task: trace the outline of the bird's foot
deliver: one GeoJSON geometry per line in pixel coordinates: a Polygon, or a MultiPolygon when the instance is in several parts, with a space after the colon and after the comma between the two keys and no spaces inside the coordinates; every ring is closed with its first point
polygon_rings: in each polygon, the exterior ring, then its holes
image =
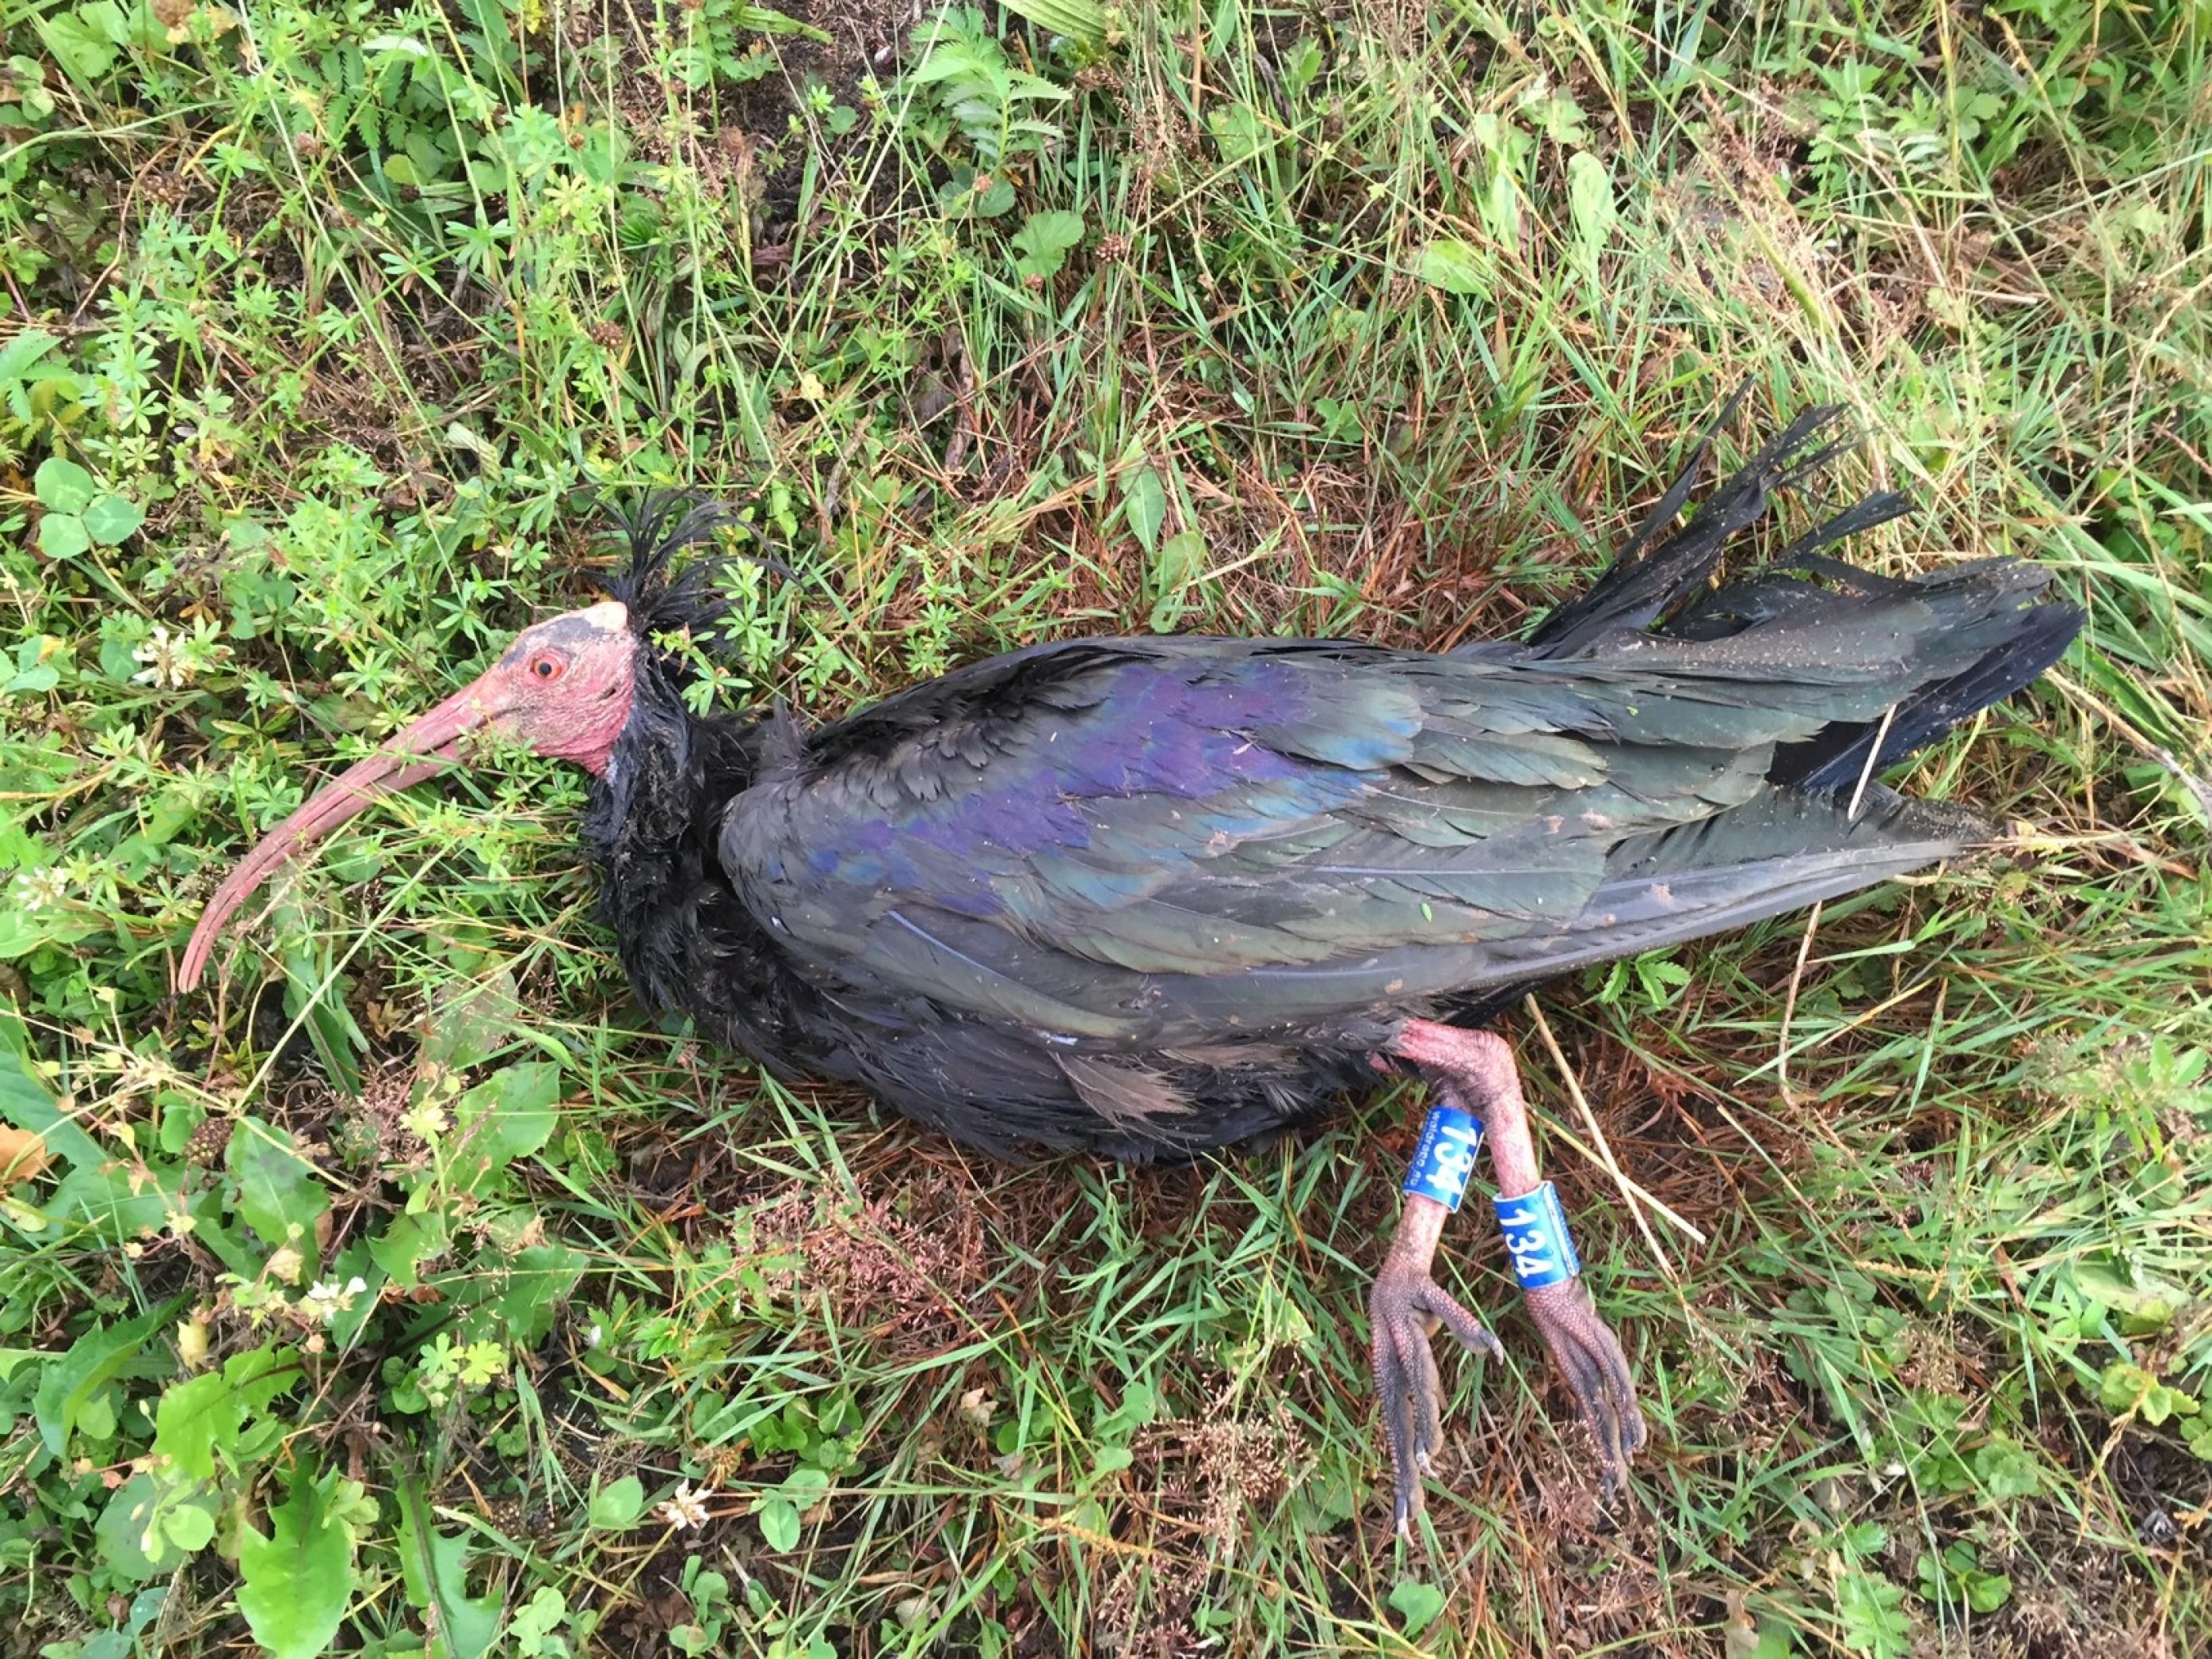
{"type": "Polygon", "coordinates": [[[1435,1283],[1430,1273],[1431,1254],[1396,1248],[1375,1281],[1369,1302],[1373,1370],[1392,1463],[1395,1490],[1395,1520],[1401,1534],[1409,1536],[1412,1521],[1423,1509],[1421,1483],[1441,1449],[1443,1386],[1431,1340],[1441,1327],[1470,1350],[1497,1357],[1503,1352],[1496,1338],[1450,1294],[1435,1283]]]}
{"type": "Polygon", "coordinates": [[[1607,1497],[1625,1487],[1628,1462],[1644,1444],[1647,1434],[1627,1360],[1611,1328],[1597,1315],[1579,1277],[1524,1291],[1528,1309],[1554,1362],[1565,1378],[1596,1443],[1601,1497],[1607,1497]]]}

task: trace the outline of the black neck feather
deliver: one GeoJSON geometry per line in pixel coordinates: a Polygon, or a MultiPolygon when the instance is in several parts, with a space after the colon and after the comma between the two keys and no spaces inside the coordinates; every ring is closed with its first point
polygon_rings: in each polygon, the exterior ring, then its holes
{"type": "Polygon", "coordinates": [[[656,1013],[687,1013],[699,1021],[704,1035],[761,1055],[781,1049],[779,975],[769,941],[738,900],[723,873],[716,848],[722,809],[752,781],[765,724],[754,715],[694,716],[656,653],[641,649],[635,702],[605,771],[592,785],[581,831],[601,870],[600,915],[617,939],[622,958],[639,999],[656,1013]]]}

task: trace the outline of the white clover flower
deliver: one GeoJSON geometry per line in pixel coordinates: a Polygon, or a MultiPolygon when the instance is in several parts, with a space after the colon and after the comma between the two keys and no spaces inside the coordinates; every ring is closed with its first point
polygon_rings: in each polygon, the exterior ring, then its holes
{"type": "Polygon", "coordinates": [[[15,877],[14,884],[16,901],[23,909],[33,912],[61,906],[70,896],[67,873],[59,866],[50,866],[20,871],[15,877]]]}
{"type": "Polygon", "coordinates": [[[678,1530],[704,1526],[710,1517],[706,1501],[714,1495],[712,1488],[694,1489],[689,1482],[680,1483],[673,1494],[659,1506],[659,1516],[673,1528],[678,1530]]]}
{"type": "Polygon", "coordinates": [[[356,1297],[368,1290],[365,1279],[355,1274],[343,1288],[334,1281],[321,1281],[311,1286],[304,1299],[304,1305],[327,1324],[341,1313],[350,1310],[356,1297]]]}
{"type": "Polygon", "coordinates": [[[133,659],[148,665],[132,677],[134,682],[161,688],[181,689],[190,682],[192,669],[185,652],[185,639],[173,634],[165,624],[156,624],[148,639],[132,650],[133,659]]]}

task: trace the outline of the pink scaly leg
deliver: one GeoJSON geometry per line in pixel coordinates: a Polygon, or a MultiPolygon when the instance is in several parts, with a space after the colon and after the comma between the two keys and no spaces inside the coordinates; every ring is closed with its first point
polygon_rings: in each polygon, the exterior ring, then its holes
{"type": "MultiPolygon", "coordinates": [[[[1389,1255],[1370,1297],[1374,1368],[1391,1454],[1396,1492],[1395,1518],[1402,1534],[1423,1506],[1419,1483],[1441,1443],[1441,1382],[1430,1341],[1441,1326],[1470,1348],[1498,1353],[1496,1340],[1432,1279],[1432,1265],[1448,1206],[1432,1198],[1410,1193],[1389,1255]]],[[[1413,1019],[1400,1030],[1392,1051],[1419,1066],[1440,1103],[1469,1111],[1486,1123],[1502,1201],[1534,1194],[1540,1185],[1527,1115],[1510,1046],[1498,1035],[1413,1019]]],[[[1626,1360],[1611,1329],[1597,1316],[1578,1275],[1524,1291],[1530,1313],[1596,1440],[1601,1487],[1608,1492],[1624,1480],[1626,1464],[1647,1437],[1626,1360]]]]}

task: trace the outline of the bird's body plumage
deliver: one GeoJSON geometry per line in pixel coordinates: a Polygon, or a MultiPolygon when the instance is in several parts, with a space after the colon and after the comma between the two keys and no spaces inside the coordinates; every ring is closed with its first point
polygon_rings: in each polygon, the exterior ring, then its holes
{"type": "Polygon", "coordinates": [[[1823,558],[1820,546],[1897,510],[1881,496],[1842,514],[1758,577],[1715,590],[1706,581],[1723,541],[1803,471],[1816,411],[1725,484],[1696,519],[1644,557],[1633,556],[1680,508],[1680,487],[1613,571],[1529,638],[1443,657],[1334,641],[1159,638],[1064,641],[977,663],[810,733],[782,714],[697,719],[654,665],[595,792],[587,830],[604,862],[607,913],[639,993],[784,1075],[847,1079],[908,1115],[981,1145],[1083,1147],[1130,1159],[1190,1155],[1305,1116],[1367,1073],[1366,1060],[1407,1018],[1478,1018],[1553,974],[1704,936],[1866,886],[1951,855],[1982,834],[1971,817],[1867,787],[1865,775],[2041,673],[2079,625],[2069,607],[2034,603],[2042,573],[2009,559],[1954,567],[1913,582],[1869,577],[1823,558]]]}

